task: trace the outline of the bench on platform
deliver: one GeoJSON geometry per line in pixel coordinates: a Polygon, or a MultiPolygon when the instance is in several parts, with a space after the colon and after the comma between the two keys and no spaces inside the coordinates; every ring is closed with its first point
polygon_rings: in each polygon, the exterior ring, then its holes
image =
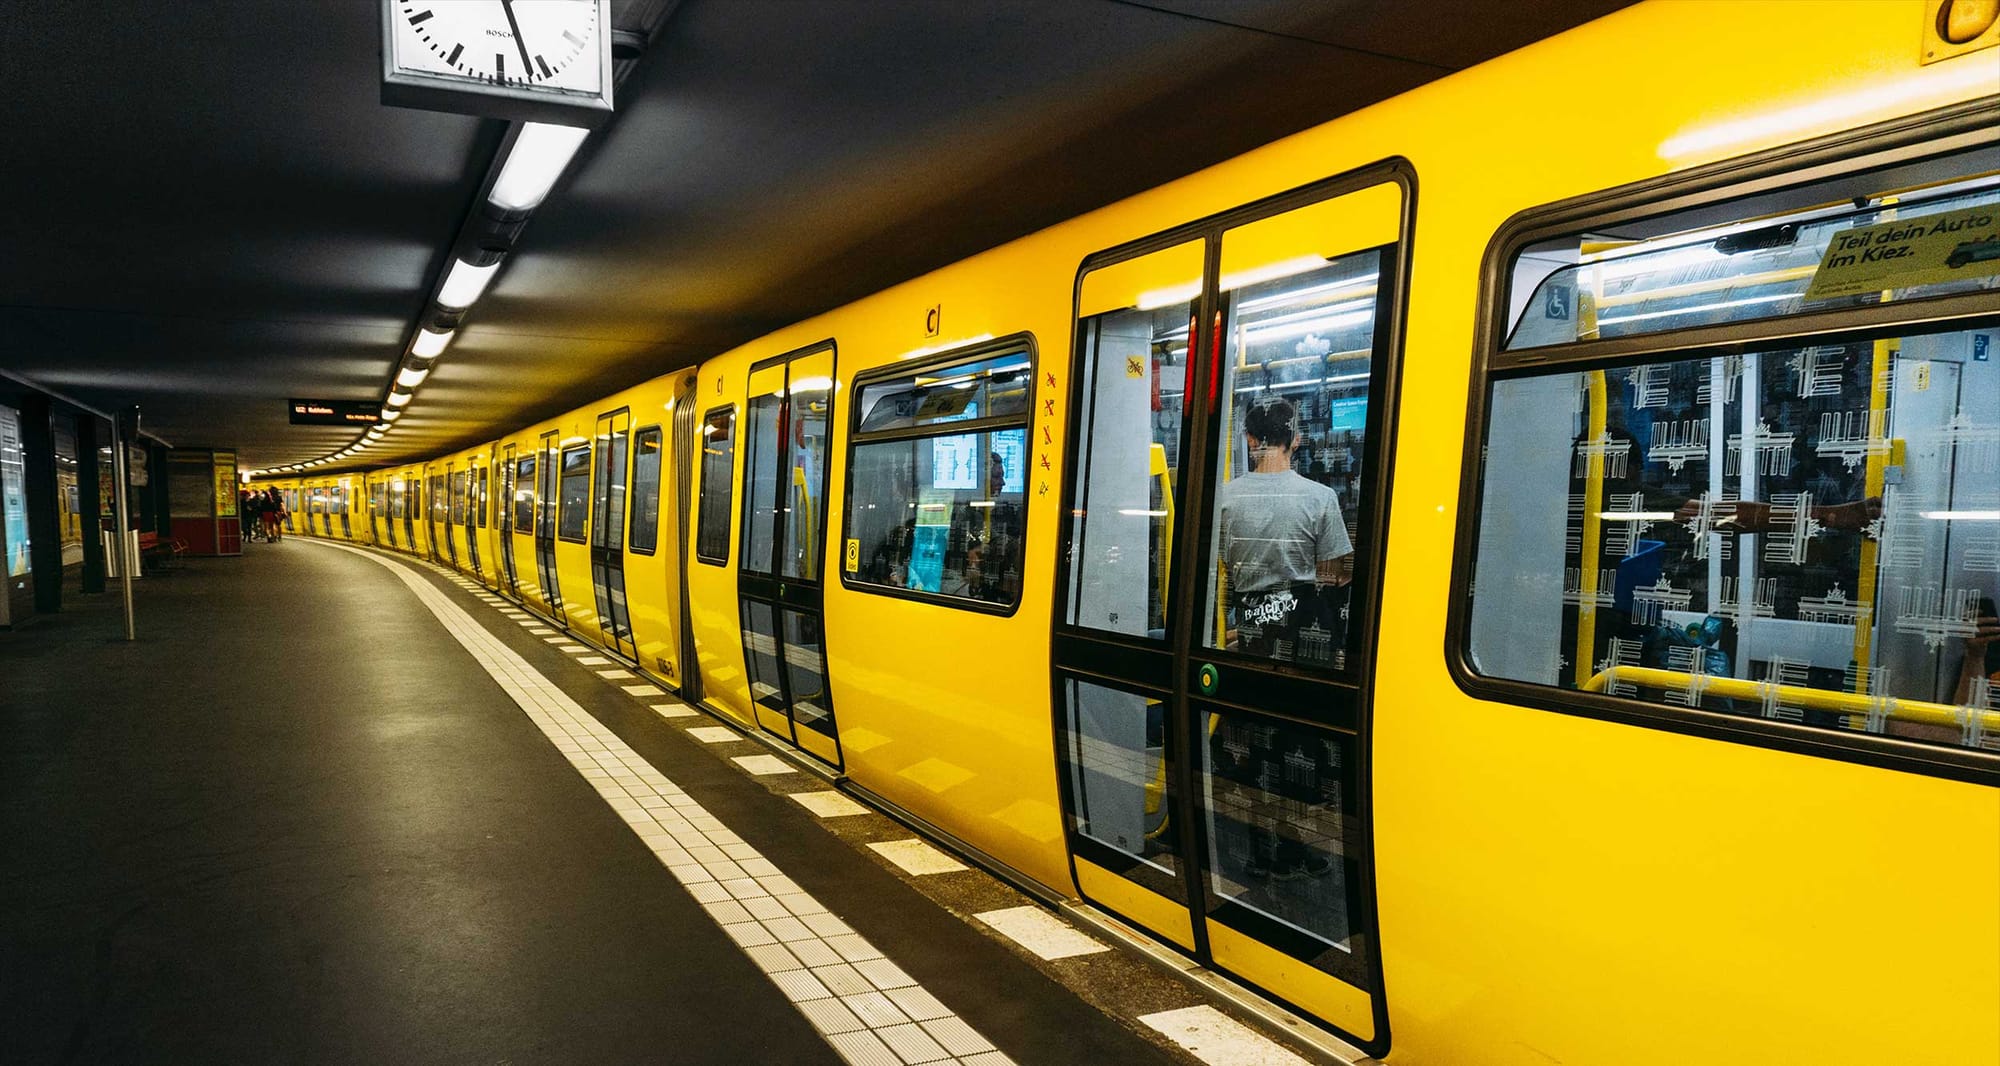
{"type": "Polygon", "coordinates": [[[177,538],[165,539],[152,531],[138,534],[137,543],[140,556],[143,561],[155,567],[164,568],[178,560],[187,550],[186,542],[177,538]]]}

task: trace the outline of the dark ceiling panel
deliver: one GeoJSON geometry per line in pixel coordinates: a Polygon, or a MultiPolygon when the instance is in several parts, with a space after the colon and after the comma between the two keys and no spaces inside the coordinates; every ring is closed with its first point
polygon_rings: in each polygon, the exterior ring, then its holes
{"type": "MultiPolygon", "coordinates": [[[[1545,0],[1504,4],[1247,0],[683,0],[620,93],[619,113],[529,225],[513,257],[387,445],[369,453],[378,463],[462,446],[665,372],[782,325],[1163,182],[1623,6],[1608,0],[1545,0]]],[[[247,468],[317,458],[352,435],[286,425],[286,396],[377,399],[499,137],[498,123],[382,107],[377,98],[379,27],[375,3],[240,3],[19,4],[0,25],[8,68],[10,165],[0,169],[0,192],[15,209],[0,224],[0,365],[104,407],[140,402],[149,427],[172,441],[238,444],[247,468]]]]}

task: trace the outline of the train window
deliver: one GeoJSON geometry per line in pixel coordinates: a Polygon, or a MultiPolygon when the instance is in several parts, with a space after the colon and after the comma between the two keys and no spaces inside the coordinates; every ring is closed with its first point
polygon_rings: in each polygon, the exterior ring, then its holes
{"type": "Polygon", "coordinates": [[[735,409],[730,405],[705,414],[702,430],[700,480],[696,556],[699,561],[715,565],[727,564],[730,521],[732,512],[735,439],[735,409]]]}
{"type": "Polygon", "coordinates": [[[483,465],[476,470],[477,485],[476,490],[476,524],[478,528],[487,528],[489,507],[489,468],[483,465]]]}
{"type": "Polygon", "coordinates": [[[1224,404],[1214,457],[1216,477],[1213,546],[1205,588],[1204,643],[1309,667],[1343,669],[1349,649],[1348,599],[1357,544],[1371,382],[1378,343],[1378,278],[1384,253],[1377,248],[1325,260],[1298,259],[1296,273],[1225,290],[1222,377],[1224,404]]]}
{"type": "Polygon", "coordinates": [[[1469,664],[1483,676],[1642,700],[1687,721],[1725,715],[1767,721],[1749,732],[1878,734],[1934,745],[2000,752],[2000,358],[2000,326],[1936,302],[2000,280],[2000,158],[1984,151],[1906,164],[1621,226],[1617,243],[1593,233],[1530,246],[1517,255],[1509,334],[1488,382],[1464,643],[1469,664]],[[1558,356],[1554,366],[1505,363],[1505,349],[1650,334],[1659,340],[1646,354],[1558,356]],[[1680,330],[1767,319],[1729,346],[1690,350],[1680,330]],[[1786,337],[1784,315],[1814,315],[1813,329],[1786,337]],[[1550,268],[1553,253],[1582,260],[1550,268]]]}
{"type": "Polygon", "coordinates": [[[626,488],[625,484],[627,431],[619,430],[600,434],[597,438],[595,481],[596,498],[592,502],[600,522],[591,531],[592,542],[595,547],[616,551],[622,550],[625,530],[626,488]]]}
{"type": "Polygon", "coordinates": [[[662,453],[662,430],[656,426],[640,429],[636,436],[633,476],[631,522],[628,544],[633,553],[652,555],[656,548],[658,534],[662,453]]]}
{"type": "Polygon", "coordinates": [[[1030,448],[1027,439],[1034,357],[1031,342],[1015,337],[968,359],[961,356],[914,370],[898,366],[893,377],[859,385],[855,433],[850,454],[843,577],[848,584],[948,602],[967,600],[1011,609],[1020,601],[1030,448]]]}
{"type": "Polygon", "coordinates": [[[1081,283],[1077,336],[1083,351],[1078,392],[1089,397],[1078,454],[1089,457],[1080,466],[1071,518],[1072,558],[1067,623],[1104,631],[1164,640],[1168,621],[1173,529],[1182,494],[1182,436],[1191,334],[1207,242],[1196,240],[1089,271],[1081,283]]]}
{"type": "Polygon", "coordinates": [[[560,454],[559,512],[557,534],[560,539],[582,543],[585,539],[588,512],[591,468],[591,446],[586,443],[564,448],[560,454]]]}
{"type": "Polygon", "coordinates": [[[536,459],[533,455],[515,460],[515,484],[512,502],[512,527],[514,532],[524,535],[531,535],[534,530],[536,500],[535,495],[536,459]]]}

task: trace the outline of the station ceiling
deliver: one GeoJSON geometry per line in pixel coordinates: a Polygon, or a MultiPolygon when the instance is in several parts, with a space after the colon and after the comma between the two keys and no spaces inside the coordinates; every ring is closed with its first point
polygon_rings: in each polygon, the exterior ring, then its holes
{"type": "MultiPolygon", "coordinates": [[[[672,6],[619,95],[617,118],[589,139],[396,431],[368,454],[371,466],[465,446],[698,360],[778,327],[1301,130],[1625,6],[1625,0],[684,0],[613,0],[621,29],[672,6]]],[[[354,440],[353,431],[289,426],[287,397],[378,401],[505,129],[498,121],[385,107],[379,101],[380,8],[372,1],[217,0],[186,3],[16,4],[0,27],[9,62],[5,165],[0,179],[0,367],[103,409],[140,404],[147,430],[179,446],[236,446],[247,469],[317,458],[354,440]]]]}

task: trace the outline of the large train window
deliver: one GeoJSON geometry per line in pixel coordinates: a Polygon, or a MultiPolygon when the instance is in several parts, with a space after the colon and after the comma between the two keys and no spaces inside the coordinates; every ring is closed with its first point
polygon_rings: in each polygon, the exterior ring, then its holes
{"type": "Polygon", "coordinates": [[[887,375],[864,375],[857,381],[843,552],[843,580],[852,587],[920,597],[958,606],[981,604],[1010,609],[1020,602],[1034,349],[1030,338],[1018,336],[968,351],[947,354],[915,367],[897,366],[887,375]]]}
{"type": "Polygon", "coordinates": [[[659,426],[640,429],[636,436],[633,476],[631,519],[628,546],[634,553],[650,555],[655,552],[658,532],[663,437],[659,426]]]}
{"type": "Polygon", "coordinates": [[[714,565],[725,565],[728,557],[730,520],[732,513],[735,437],[735,410],[732,405],[708,412],[704,417],[702,429],[696,553],[698,561],[714,565]]]}
{"type": "Polygon", "coordinates": [[[1884,154],[1838,178],[1762,190],[1649,217],[1641,204],[1596,225],[1518,237],[1477,423],[1483,432],[1460,632],[1469,667],[1490,679],[1599,694],[1566,698],[1570,705],[1817,751],[1935,762],[1919,748],[1860,738],[1872,734],[1937,747],[2000,750],[2000,303],[2000,147],[1948,155],[1884,154]]]}
{"type": "Polygon", "coordinates": [[[589,505],[591,446],[586,443],[563,448],[560,454],[559,512],[557,534],[560,539],[580,543],[584,542],[589,505]]]}
{"type": "Polygon", "coordinates": [[[536,499],[534,490],[537,462],[535,456],[530,456],[515,460],[515,484],[512,502],[512,530],[523,535],[533,534],[536,499]]]}

